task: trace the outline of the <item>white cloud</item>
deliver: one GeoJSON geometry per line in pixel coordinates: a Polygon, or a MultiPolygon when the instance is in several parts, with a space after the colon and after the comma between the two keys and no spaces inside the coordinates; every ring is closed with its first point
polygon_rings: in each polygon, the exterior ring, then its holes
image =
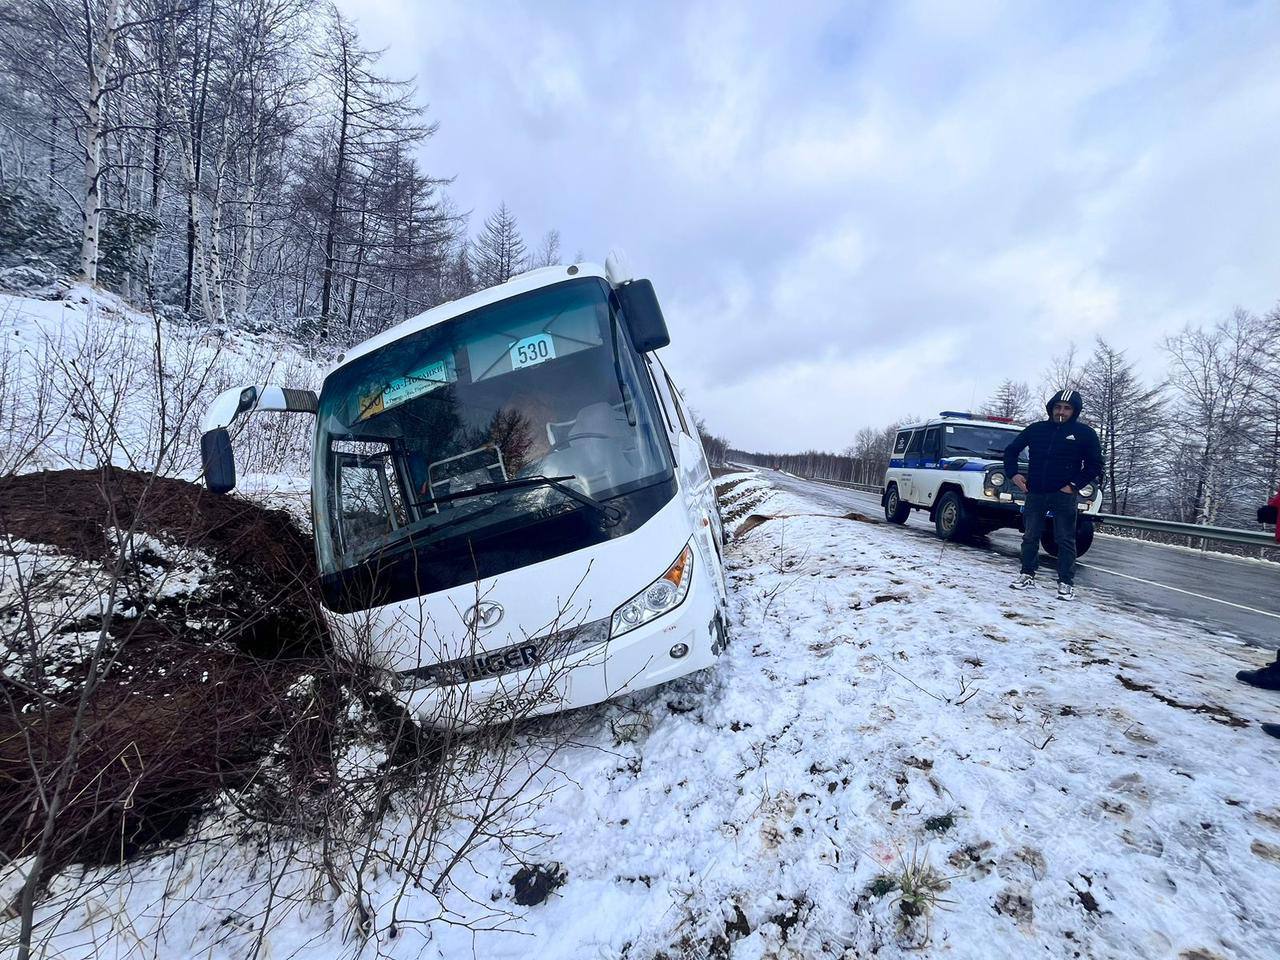
{"type": "Polygon", "coordinates": [[[389,47],[386,65],[401,75],[414,74],[441,127],[423,155],[433,173],[458,176],[452,196],[481,216],[506,199],[531,238],[560,227],[566,248],[599,259],[617,243],[655,280],[674,334],[669,363],[715,430],[751,447],[843,446],[858,427],[982,399],[1006,376],[1036,382],[1054,352],[1101,334],[1160,371],[1160,337],[1189,321],[1217,319],[1237,304],[1264,310],[1279,296],[1273,252],[1280,247],[1280,188],[1272,159],[1280,150],[1280,82],[1273,71],[1280,9],[1268,4],[1138,5],[1030,3],[649,4],[604,10],[565,3],[482,5],[381,0],[349,6],[369,45],[389,47]]]}

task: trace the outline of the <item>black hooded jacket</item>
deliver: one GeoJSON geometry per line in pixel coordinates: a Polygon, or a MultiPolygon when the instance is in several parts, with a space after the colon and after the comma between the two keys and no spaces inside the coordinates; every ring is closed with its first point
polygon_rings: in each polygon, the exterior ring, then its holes
{"type": "Polygon", "coordinates": [[[1009,477],[1019,473],[1018,460],[1023,450],[1028,449],[1029,468],[1027,474],[1028,491],[1034,493],[1058,492],[1068,484],[1076,490],[1099,479],[1102,469],[1100,442],[1094,430],[1078,420],[1083,404],[1080,392],[1063,390],[1051,397],[1045,406],[1051,418],[1031,424],[1022,430],[1005,449],[1004,469],[1009,477]],[[1055,402],[1069,402],[1075,411],[1069,420],[1060,424],[1052,421],[1052,410],[1055,402]]]}

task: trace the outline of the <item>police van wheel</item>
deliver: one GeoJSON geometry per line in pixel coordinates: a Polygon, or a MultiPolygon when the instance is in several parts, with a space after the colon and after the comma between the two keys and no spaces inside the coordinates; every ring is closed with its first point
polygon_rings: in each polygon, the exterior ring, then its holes
{"type": "Polygon", "coordinates": [[[884,509],[886,518],[889,522],[897,524],[904,524],[908,518],[911,509],[910,505],[901,501],[896,483],[890,484],[885,492],[884,509]]]}
{"type": "Polygon", "coordinates": [[[966,509],[962,497],[954,491],[947,491],[939,501],[935,510],[935,527],[937,535],[944,540],[956,540],[965,536],[969,525],[966,509]]]}
{"type": "MultiPolygon", "coordinates": [[[[1078,523],[1076,535],[1076,558],[1083,556],[1091,547],[1094,537],[1094,526],[1092,522],[1082,520],[1078,523]]],[[[1041,536],[1041,545],[1045,552],[1056,559],[1057,553],[1057,546],[1055,533],[1051,525],[1047,525],[1041,536]]]]}

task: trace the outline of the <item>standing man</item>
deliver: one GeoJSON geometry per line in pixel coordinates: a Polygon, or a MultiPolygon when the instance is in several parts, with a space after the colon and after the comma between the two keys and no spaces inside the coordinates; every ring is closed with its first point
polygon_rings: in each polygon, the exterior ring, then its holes
{"type": "Polygon", "coordinates": [[[1040,540],[1047,513],[1052,512],[1057,546],[1058,600],[1074,600],[1074,578],[1078,492],[1081,488],[1098,480],[1102,470],[1100,443],[1093,429],[1077,420],[1084,404],[1078,391],[1064,389],[1050,398],[1046,405],[1050,419],[1031,424],[1021,431],[1007,447],[1004,454],[1005,471],[1012,483],[1026,494],[1024,510],[1024,533],[1021,551],[1021,576],[1011,584],[1013,589],[1023,590],[1034,587],[1039,558],[1040,540]],[[1024,449],[1028,450],[1029,468],[1026,476],[1018,472],[1019,457],[1024,449]]]}

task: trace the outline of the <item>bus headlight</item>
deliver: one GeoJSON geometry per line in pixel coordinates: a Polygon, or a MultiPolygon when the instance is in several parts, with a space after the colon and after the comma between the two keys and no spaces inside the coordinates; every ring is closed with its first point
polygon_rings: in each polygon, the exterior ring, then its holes
{"type": "Polygon", "coordinates": [[[693,550],[690,542],[684,548],[676,559],[662,575],[614,611],[611,619],[610,638],[618,637],[670,611],[682,603],[688,592],[692,577],[693,550]]]}

